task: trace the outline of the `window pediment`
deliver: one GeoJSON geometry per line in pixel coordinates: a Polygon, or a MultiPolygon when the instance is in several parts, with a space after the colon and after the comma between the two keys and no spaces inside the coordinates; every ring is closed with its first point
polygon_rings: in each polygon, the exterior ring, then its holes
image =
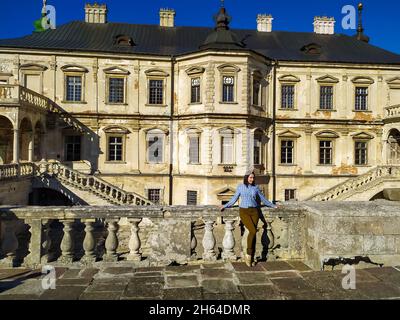
{"type": "Polygon", "coordinates": [[[189,135],[200,135],[202,132],[202,130],[198,128],[190,128],[186,129],[186,134],[189,135]]]}
{"type": "Polygon", "coordinates": [[[362,133],[353,134],[352,137],[353,139],[358,140],[370,140],[374,138],[373,135],[370,134],[365,132],[360,132],[362,133]]]}
{"type": "Polygon", "coordinates": [[[323,138],[334,139],[339,138],[339,136],[336,132],[328,130],[318,132],[315,136],[318,138],[323,138]]]}
{"type": "Polygon", "coordinates": [[[374,82],[374,80],[372,78],[368,77],[358,76],[360,77],[356,77],[352,79],[352,82],[355,84],[373,84],[374,82]]]}
{"type": "Polygon", "coordinates": [[[289,130],[285,130],[287,131],[284,131],[278,134],[278,137],[281,138],[289,138],[296,139],[301,137],[301,135],[289,130]]]}
{"type": "Polygon", "coordinates": [[[130,73],[129,71],[120,67],[114,66],[112,67],[110,67],[103,70],[105,72],[103,73],[110,74],[127,75],[131,74],[130,73]]]}
{"type": "Polygon", "coordinates": [[[234,128],[228,127],[224,128],[222,128],[218,130],[219,134],[222,135],[228,135],[239,134],[240,132],[239,130],[234,128]]]}
{"type": "Polygon", "coordinates": [[[387,79],[387,84],[388,84],[390,89],[400,89],[400,77],[395,77],[393,78],[392,78],[388,80],[387,79]]]}
{"type": "Polygon", "coordinates": [[[236,73],[240,71],[240,68],[234,65],[228,64],[224,64],[219,66],[218,65],[218,70],[223,73],[236,73]]]}
{"type": "Polygon", "coordinates": [[[322,83],[338,83],[339,81],[339,79],[329,75],[325,75],[325,76],[320,77],[316,79],[317,82],[322,83]]]}
{"type": "Polygon", "coordinates": [[[71,65],[66,65],[60,68],[64,72],[72,72],[87,73],[88,71],[88,69],[84,67],[77,65],[73,65],[69,64],[71,65]]]}
{"type": "Polygon", "coordinates": [[[164,77],[168,77],[169,75],[168,73],[163,70],[159,69],[148,69],[150,70],[146,70],[145,73],[147,76],[164,77]]]}
{"type": "Polygon", "coordinates": [[[279,76],[279,81],[282,82],[300,82],[300,80],[297,76],[293,75],[284,75],[280,77],[279,76]]]}
{"type": "Polygon", "coordinates": [[[231,197],[235,194],[235,190],[232,188],[228,187],[224,187],[224,188],[217,190],[217,196],[220,197],[231,197]]]}
{"type": "Polygon", "coordinates": [[[186,73],[189,75],[194,75],[201,74],[205,72],[205,68],[196,66],[194,67],[192,67],[186,70],[186,73]]]}
{"type": "Polygon", "coordinates": [[[43,65],[32,63],[29,64],[24,64],[20,66],[20,70],[24,70],[39,71],[45,71],[49,68],[43,65]]]}
{"type": "Polygon", "coordinates": [[[166,128],[162,128],[158,127],[156,128],[152,127],[154,128],[149,128],[144,130],[144,131],[146,134],[147,135],[165,135],[163,134],[167,135],[169,134],[169,130],[166,128]]]}
{"type": "Polygon", "coordinates": [[[129,130],[123,127],[117,126],[109,126],[103,129],[103,131],[107,133],[125,134],[129,134],[130,132],[129,130]]]}

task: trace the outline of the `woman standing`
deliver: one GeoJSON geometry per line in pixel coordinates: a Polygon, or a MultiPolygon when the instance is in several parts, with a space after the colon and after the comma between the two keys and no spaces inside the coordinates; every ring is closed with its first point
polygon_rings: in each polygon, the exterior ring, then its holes
{"type": "Polygon", "coordinates": [[[240,216],[242,222],[248,230],[249,232],[247,240],[247,252],[245,259],[247,266],[254,266],[254,262],[255,244],[258,220],[259,220],[259,215],[258,211],[259,205],[257,202],[257,195],[266,206],[273,208],[278,208],[278,207],[266,199],[259,188],[255,183],[255,176],[254,172],[245,175],[243,183],[238,186],[234,195],[230,201],[224,205],[219,206],[221,211],[227,208],[231,207],[235,204],[239,197],[241,197],[239,208],[240,216]]]}

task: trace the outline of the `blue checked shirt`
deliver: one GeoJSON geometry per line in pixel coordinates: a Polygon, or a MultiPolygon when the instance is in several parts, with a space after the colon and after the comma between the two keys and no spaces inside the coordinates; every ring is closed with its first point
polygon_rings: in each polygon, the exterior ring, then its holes
{"type": "Polygon", "coordinates": [[[237,186],[236,192],[230,201],[224,205],[224,208],[228,208],[233,206],[236,202],[240,195],[241,199],[240,203],[239,208],[259,207],[257,200],[257,195],[265,205],[269,207],[276,208],[276,206],[265,198],[258,186],[253,186],[249,184],[247,187],[244,183],[237,186]]]}

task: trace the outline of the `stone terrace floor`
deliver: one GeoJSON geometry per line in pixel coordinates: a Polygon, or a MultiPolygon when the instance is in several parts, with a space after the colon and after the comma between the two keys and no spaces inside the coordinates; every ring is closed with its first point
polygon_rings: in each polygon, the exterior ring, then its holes
{"type": "Polygon", "coordinates": [[[97,300],[129,299],[202,300],[266,300],[311,299],[315,300],[326,299],[400,299],[400,268],[385,267],[381,268],[356,269],[356,290],[344,290],[341,285],[344,275],[341,270],[327,271],[313,271],[301,262],[289,261],[272,261],[270,262],[259,262],[254,268],[248,268],[243,262],[235,262],[178,266],[135,268],[129,265],[101,266],[97,268],[74,268],[56,267],[57,282],[55,290],[43,290],[42,285],[42,277],[41,270],[34,270],[17,268],[13,269],[0,269],[0,300],[40,299],[97,300]]]}

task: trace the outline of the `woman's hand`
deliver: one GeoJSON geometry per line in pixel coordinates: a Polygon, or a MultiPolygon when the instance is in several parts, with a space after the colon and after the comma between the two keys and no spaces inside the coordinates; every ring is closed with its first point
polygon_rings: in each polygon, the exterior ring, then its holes
{"type": "Polygon", "coordinates": [[[223,205],[220,205],[219,208],[221,212],[225,210],[223,209],[225,209],[223,205]]]}

